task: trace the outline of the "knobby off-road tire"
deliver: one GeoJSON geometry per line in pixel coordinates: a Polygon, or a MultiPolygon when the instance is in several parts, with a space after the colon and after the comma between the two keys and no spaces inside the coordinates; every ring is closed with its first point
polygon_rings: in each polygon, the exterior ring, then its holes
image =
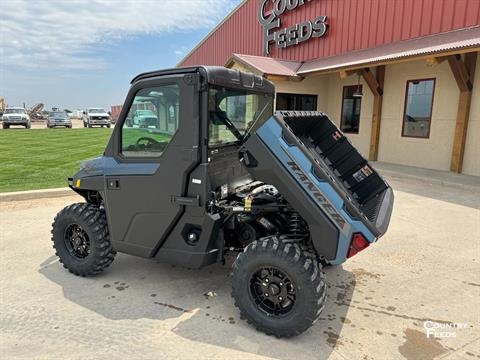
{"type": "Polygon", "coordinates": [[[233,281],[232,296],[243,317],[258,330],[277,337],[292,337],[300,334],[309,328],[318,318],[326,303],[326,293],[327,287],[324,274],[320,265],[314,257],[308,257],[296,243],[284,243],[276,238],[270,238],[265,240],[257,240],[248,245],[238,256],[233,266],[233,281]],[[287,292],[289,298],[294,298],[293,305],[291,304],[284,310],[285,302],[280,307],[279,314],[264,308],[272,304],[267,301],[272,300],[276,293],[286,294],[285,290],[279,290],[281,287],[269,288],[264,286],[270,271],[264,269],[273,269],[275,276],[271,277],[270,286],[275,282],[280,285],[277,275],[281,273],[280,278],[287,279],[284,283],[290,284],[287,292]],[[258,289],[268,291],[274,289],[263,302],[259,297],[258,289]],[[263,279],[259,285],[255,274],[259,275],[263,279]]]}
{"type": "Polygon", "coordinates": [[[66,207],[57,214],[52,225],[52,235],[53,247],[63,266],[72,273],[79,276],[89,276],[99,274],[113,262],[116,253],[112,248],[110,241],[105,211],[94,205],[87,203],[76,203],[66,207]]]}

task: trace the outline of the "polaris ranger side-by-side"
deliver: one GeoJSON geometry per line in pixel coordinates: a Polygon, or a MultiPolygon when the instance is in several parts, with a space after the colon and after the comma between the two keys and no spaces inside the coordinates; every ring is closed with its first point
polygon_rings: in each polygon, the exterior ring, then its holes
{"type": "Polygon", "coordinates": [[[223,262],[227,253],[238,253],[233,266],[233,297],[243,316],[260,331],[280,337],[294,336],[308,329],[319,316],[326,302],[326,284],[321,264],[339,264],[367,247],[387,231],[393,204],[393,190],[357,151],[339,129],[321,112],[273,112],[274,85],[262,77],[220,67],[188,67],[141,74],[134,79],[121,114],[103,156],[83,163],[78,173],[69,180],[71,188],[85,198],[86,202],[68,206],[55,217],[52,230],[54,247],[61,261],[70,272],[82,276],[97,274],[111,264],[117,251],[193,268],[223,262]],[[139,109],[154,112],[154,121],[139,126],[132,120],[139,109]]]}

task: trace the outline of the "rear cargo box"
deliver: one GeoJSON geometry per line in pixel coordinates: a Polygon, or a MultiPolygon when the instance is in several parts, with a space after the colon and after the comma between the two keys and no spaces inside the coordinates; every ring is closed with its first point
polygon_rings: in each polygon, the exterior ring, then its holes
{"type": "Polygon", "coordinates": [[[316,213],[320,209],[348,243],[354,231],[361,232],[372,241],[384,234],[388,226],[393,204],[393,192],[386,182],[359,153],[345,136],[330,120],[323,112],[276,112],[274,116],[264,123],[259,125],[257,129],[243,145],[244,161],[252,174],[256,179],[268,182],[277,187],[294,207],[299,206],[308,207],[299,213],[304,217],[316,213]],[[298,200],[306,194],[314,203],[315,209],[302,200],[302,205],[298,204],[298,200]],[[280,177],[289,176],[290,181],[280,177]]]}

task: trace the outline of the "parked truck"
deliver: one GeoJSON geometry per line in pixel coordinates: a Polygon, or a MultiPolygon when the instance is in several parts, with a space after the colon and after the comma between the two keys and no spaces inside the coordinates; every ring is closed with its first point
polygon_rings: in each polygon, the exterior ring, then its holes
{"type": "Polygon", "coordinates": [[[23,126],[28,129],[31,128],[31,121],[30,117],[25,109],[21,107],[9,107],[5,109],[2,118],[3,123],[2,125],[3,129],[7,129],[14,125],[18,125],[23,126]]]}
{"type": "Polygon", "coordinates": [[[90,128],[94,126],[98,126],[103,127],[105,126],[109,128],[111,127],[111,118],[109,114],[102,108],[89,107],[84,111],[82,116],[83,122],[84,127],[90,128]]]}
{"type": "Polygon", "coordinates": [[[84,162],[77,173],[68,180],[70,188],[85,198],[85,202],[68,206],[57,214],[53,223],[52,238],[57,255],[70,272],[82,276],[97,275],[111,264],[117,251],[196,269],[222,262],[229,253],[237,257],[233,265],[232,296],[242,315],[259,330],[280,337],[290,337],[302,333],[318,319],[326,301],[327,286],[322,266],[341,264],[376,241],[387,231],[393,204],[392,188],[358,152],[323,112],[273,112],[274,85],[262,77],[225,68],[199,66],[144,73],[135,77],[119,118],[103,156],[84,162]],[[146,128],[133,128],[126,124],[139,100],[147,104],[156,114],[158,121],[146,128]],[[176,125],[164,130],[164,122],[176,125]]]}

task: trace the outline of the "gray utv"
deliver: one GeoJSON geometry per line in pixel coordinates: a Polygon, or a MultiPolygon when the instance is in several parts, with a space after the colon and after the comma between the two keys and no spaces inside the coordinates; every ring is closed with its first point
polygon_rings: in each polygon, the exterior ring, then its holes
{"type": "Polygon", "coordinates": [[[69,180],[69,187],[85,198],[85,202],[71,205],[59,212],[53,223],[52,238],[57,255],[70,272],[82,276],[96,275],[111,264],[117,251],[191,268],[198,268],[223,262],[228,252],[237,256],[233,266],[233,297],[243,316],[260,331],[280,337],[296,336],[309,328],[318,318],[326,302],[326,284],[321,265],[339,264],[366,248],[387,231],[393,204],[393,190],[357,151],[339,129],[321,112],[274,112],[274,85],[262,77],[220,67],[188,67],[145,73],[135,77],[116,126],[103,156],[84,162],[75,176],[69,180]],[[153,120],[140,126],[133,118],[139,110],[148,110],[153,120]]]}

